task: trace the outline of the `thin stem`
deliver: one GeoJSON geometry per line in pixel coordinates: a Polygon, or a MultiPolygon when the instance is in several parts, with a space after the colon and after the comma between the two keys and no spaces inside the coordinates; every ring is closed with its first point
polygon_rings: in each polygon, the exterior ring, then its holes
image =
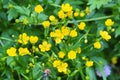
{"type": "Polygon", "coordinates": [[[6,40],[9,41],[14,41],[10,39],[9,38],[1,37],[0,37],[0,39],[6,40]]]}
{"type": "Polygon", "coordinates": [[[18,72],[18,76],[19,80],[21,80],[21,77],[18,71],[17,74],[18,72]]]}
{"type": "Polygon", "coordinates": [[[0,43],[3,48],[4,46],[4,45],[2,41],[0,39],[0,43]]]}
{"type": "MultiPolygon", "coordinates": [[[[109,15],[111,16],[106,16],[95,18],[82,20],[76,20],[76,22],[80,22],[85,21],[83,22],[93,21],[105,19],[113,17],[113,15],[109,15]]],[[[66,23],[74,23],[74,21],[69,21],[66,23]]]]}
{"type": "MultiPolygon", "coordinates": [[[[109,15],[111,16],[106,16],[94,18],[81,20],[76,20],[77,23],[78,22],[86,22],[99,20],[110,18],[115,16],[113,15],[109,15]]],[[[58,22],[55,24],[64,24],[66,22],[63,21],[62,22],[58,22]]],[[[66,24],[72,23],[76,22],[74,21],[67,21],[66,24]]],[[[40,23],[36,23],[38,24],[30,24],[33,25],[43,25],[40,23]]]]}

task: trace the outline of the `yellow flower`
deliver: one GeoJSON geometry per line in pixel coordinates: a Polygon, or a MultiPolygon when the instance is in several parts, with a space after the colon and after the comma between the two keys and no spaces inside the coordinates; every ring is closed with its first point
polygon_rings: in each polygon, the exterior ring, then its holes
{"type": "Polygon", "coordinates": [[[28,37],[26,33],[23,33],[19,35],[19,37],[18,42],[23,44],[26,45],[27,44],[29,40],[29,35],[28,37]]]}
{"type": "Polygon", "coordinates": [[[66,13],[65,15],[64,13],[61,9],[58,13],[58,17],[61,19],[64,19],[66,17],[66,13]]]}
{"type": "Polygon", "coordinates": [[[57,29],[55,31],[55,36],[56,38],[63,39],[64,37],[63,32],[62,34],[61,30],[57,29]]]}
{"type": "Polygon", "coordinates": [[[50,26],[50,22],[49,21],[46,21],[42,22],[42,24],[44,28],[48,28],[50,26]]]}
{"type": "Polygon", "coordinates": [[[60,38],[56,38],[54,39],[56,44],[62,43],[61,42],[62,40],[60,38]]]}
{"type": "Polygon", "coordinates": [[[68,52],[68,59],[75,59],[76,57],[76,52],[72,50],[68,52]]]}
{"type": "Polygon", "coordinates": [[[16,52],[16,48],[12,47],[8,49],[7,50],[7,54],[10,56],[17,56],[16,52]]]}
{"type": "Polygon", "coordinates": [[[86,25],[84,22],[81,22],[78,26],[78,27],[80,30],[84,30],[86,25]]]}
{"type": "Polygon", "coordinates": [[[87,15],[89,15],[91,12],[89,8],[87,6],[85,10],[87,15]]]}
{"type": "Polygon", "coordinates": [[[74,17],[76,17],[80,14],[77,12],[76,12],[74,13],[74,17]]]}
{"type": "Polygon", "coordinates": [[[63,31],[62,33],[61,30],[57,29],[55,31],[50,33],[50,35],[52,38],[53,36],[56,43],[57,44],[59,44],[64,37],[63,31]]]}
{"type": "Polygon", "coordinates": [[[58,70],[58,72],[64,72],[66,75],[68,64],[63,62],[59,60],[55,60],[53,63],[53,67],[56,67],[58,70]]]}
{"type": "Polygon", "coordinates": [[[69,11],[68,13],[67,11],[67,16],[70,18],[72,18],[73,14],[73,11],[69,11]]]}
{"type": "Polygon", "coordinates": [[[34,44],[38,41],[38,37],[36,36],[30,36],[30,41],[33,45],[34,44]]]}
{"type": "Polygon", "coordinates": [[[86,64],[87,67],[89,67],[93,66],[93,61],[87,61],[86,64]]]}
{"type": "Polygon", "coordinates": [[[108,27],[112,27],[110,26],[114,25],[114,21],[110,20],[112,19],[108,19],[105,21],[105,25],[108,27]]]}
{"type": "Polygon", "coordinates": [[[35,6],[35,9],[34,9],[36,13],[40,14],[43,10],[42,6],[40,5],[35,6]]]}
{"type": "Polygon", "coordinates": [[[42,52],[49,51],[51,47],[51,44],[46,41],[43,41],[42,44],[39,45],[39,47],[42,52]]]}
{"type": "Polygon", "coordinates": [[[80,17],[84,17],[85,15],[85,14],[82,10],[80,13],[80,17]]]}
{"type": "Polygon", "coordinates": [[[101,45],[99,41],[98,41],[94,43],[94,48],[99,49],[101,48],[101,45]]]}
{"type": "Polygon", "coordinates": [[[63,3],[61,7],[64,12],[67,12],[72,11],[72,6],[68,3],[64,4],[63,3]]]}
{"type": "Polygon", "coordinates": [[[28,23],[28,19],[26,18],[23,19],[23,24],[27,25],[28,23]]]}
{"type": "Polygon", "coordinates": [[[19,51],[19,55],[23,56],[31,53],[29,51],[27,48],[23,48],[21,47],[17,50],[19,51]]]}
{"type": "Polygon", "coordinates": [[[55,20],[55,16],[51,15],[49,18],[50,21],[54,21],[55,20]]]}
{"type": "Polygon", "coordinates": [[[65,54],[63,51],[60,51],[58,54],[59,58],[64,58],[65,54]]]}
{"type": "Polygon", "coordinates": [[[55,35],[56,37],[55,32],[50,32],[50,37],[55,37],[55,35]]]}
{"type": "Polygon", "coordinates": [[[76,52],[80,54],[81,52],[81,48],[79,48],[81,47],[77,48],[76,52]]]}
{"type": "Polygon", "coordinates": [[[61,31],[64,36],[65,36],[69,35],[70,31],[69,27],[62,26],[61,31]]]}
{"type": "Polygon", "coordinates": [[[66,74],[68,65],[67,63],[63,63],[63,62],[57,67],[59,73],[60,72],[64,72],[64,74],[66,74]]]}
{"type": "Polygon", "coordinates": [[[60,65],[61,63],[61,61],[59,60],[55,60],[53,63],[53,67],[56,67],[60,65]]]}
{"type": "Polygon", "coordinates": [[[77,31],[75,30],[71,30],[70,33],[71,38],[72,37],[76,37],[77,35],[77,31]]]}
{"type": "Polygon", "coordinates": [[[100,30],[100,36],[107,41],[111,39],[111,36],[107,33],[109,32],[100,30]]]}
{"type": "Polygon", "coordinates": [[[113,57],[112,60],[112,64],[116,64],[118,59],[117,57],[113,57]]]}

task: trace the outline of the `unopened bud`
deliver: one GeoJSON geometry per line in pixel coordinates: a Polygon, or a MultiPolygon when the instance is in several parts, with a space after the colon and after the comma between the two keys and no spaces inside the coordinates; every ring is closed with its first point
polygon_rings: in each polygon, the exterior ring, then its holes
{"type": "Polygon", "coordinates": [[[85,38],[84,43],[87,43],[89,41],[86,39],[85,38]]]}

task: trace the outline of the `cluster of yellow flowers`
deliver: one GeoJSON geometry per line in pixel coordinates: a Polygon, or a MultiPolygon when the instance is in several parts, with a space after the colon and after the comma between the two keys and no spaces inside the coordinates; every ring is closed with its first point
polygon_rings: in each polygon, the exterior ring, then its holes
{"type": "MultiPolygon", "coordinates": [[[[81,22],[77,24],[77,28],[74,29],[72,25],[72,27],[66,27],[69,25],[58,25],[61,27],[56,27],[52,30],[51,28],[49,29],[53,31],[49,31],[50,35],[54,40],[56,44],[60,44],[64,38],[65,39],[67,37],[73,38],[78,36],[78,32],[79,33],[77,29],[79,29],[81,31],[85,30],[86,26],[86,24],[85,22],[81,22]]],[[[23,45],[21,46],[26,45],[30,43],[33,45],[32,49],[38,51],[39,51],[39,48],[41,52],[45,52],[50,51],[50,50],[52,46],[52,45],[49,41],[45,40],[40,44],[39,44],[37,49],[36,46],[34,46],[38,41],[38,37],[36,36],[29,36],[25,33],[21,33],[23,34],[20,34],[18,39],[18,43],[22,44],[23,45]]],[[[79,14],[79,10],[74,12],[73,13],[73,8],[70,4],[66,3],[67,4],[62,4],[61,9],[58,13],[58,17],[61,19],[70,18],[72,18],[74,14],[74,17],[78,17],[76,16],[80,15],[80,17],[84,17],[85,16],[85,12],[83,11],[82,10],[79,14]]],[[[63,58],[67,57],[69,61],[70,60],[76,59],[77,55],[79,55],[81,52],[81,48],[79,47],[75,50],[74,50],[67,51],[67,53],[61,50],[59,51],[57,55],[59,58],[60,59],[65,59],[63,58]]],[[[29,49],[25,47],[19,47],[18,49],[14,47],[10,47],[12,48],[7,49],[7,54],[10,56],[17,56],[17,52],[18,52],[20,56],[30,55],[31,53],[29,49]]],[[[53,65],[53,67],[57,68],[58,72],[63,72],[65,74],[67,73],[68,63],[62,61],[57,59],[58,60],[54,60],[53,65]]],[[[50,27],[52,23],[54,26],[58,20],[54,15],[50,15],[49,18],[49,20],[46,20],[42,22],[42,25],[45,29],[50,27]]],[[[107,31],[101,30],[100,31],[100,35],[104,40],[108,41],[112,38],[111,37],[108,33],[107,31]]],[[[85,65],[85,66],[89,67],[93,66],[94,62],[92,60],[88,60],[88,58],[84,57],[82,57],[82,60],[86,60],[85,65]]],[[[114,23],[115,22],[110,19],[108,19],[105,21],[105,25],[108,27],[114,26],[113,25],[114,23]]],[[[37,14],[40,14],[43,10],[42,6],[40,5],[35,6],[35,9],[34,9],[37,14]]],[[[95,49],[100,49],[101,47],[102,46],[100,41],[95,41],[93,45],[95,49]]],[[[112,63],[115,64],[117,63],[117,59],[116,57],[112,59],[112,63]]],[[[91,12],[87,6],[86,10],[85,10],[87,15],[91,12]]],[[[23,24],[28,24],[28,21],[26,17],[23,21],[23,24]]]]}
{"type": "Polygon", "coordinates": [[[30,36],[30,37],[25,33],[23,33],[19,35],[19,37],[18,42],[24,45],[26,45],[30,39],[30,43],[32,44],[34,44],[38,41],[38,37],[36,36],[30,36]]]}
{"type": "Polygon", "coordinates": [[[73,7],[68,3],[65,4],[63,4],[61,5],[61,9],[62,10],[58,11],[58,17],[61,19],[65,19],[66,17],[71,18],[74,16],[74,17],[78,17],[80,14],[80,17],[84,17],[85,15],[85,11],[87,15],[90,14],[91,11],[90,10],[87,6],[84,13],[84,11],[79,11],[79,9],[76,9],[75,13],[73,10],[73,7]]]}
{"type": "MultiPolygon", "coordinates": [[[[20,43],[24,45],[27,45],[29,42],[34,46],[32,47],[33,51],[39,51],[38,48],[37,48],[33,45],[36,45],[34,44],[38,42],[38,37],[36,36],[29,36],[25,33],[21,33],[23,34],[20,34],[18,39],[18,43],[20,43]]],[[[51,47],[51,44],[46,41],[43,41],[42,44],[39,44],[39,49],[40,47],[41,52],[49,51],[51,47]]],[[[22,56],[32,53],[27,49],[29,48],[20,47],[18,50],[20,56],[22,56]]],[[[16,54],[17,50],[15,47],[12,47],[7,50],[7,54],[10,56],[17,56],[17,52],[16,54]]]]}
{"type": "MultiPolygon", "coordinates": [[[[100,30],[100,35],[104,40],[108,41],[112,38],[111,37],[108,33],[108,31],[100,30]]],[[[108,19],[105,21],[105,25],[109,28],[107,29],[112,29],[110,28],[114,25],[114,21],[112,21],[112,19],[108,19]]],[[[99,49],[101,48],[101,44],[100,41],[96,41],[94,44],[94,48],[99,49]]]]}
{"type": "Polygon", "coordinates": [[[61,9],[58,13],[59,18],[62,19],[66,18],[68,15],[68,17],[72,17],[73,12],[72,9],[73,9],[71,5],[67,3],[68,4],[62,4],[61,9]]]}
{"type": "Polygon", "coordinates": [[[105,31],[100,30],[100,36],[107,41],[108,41],[112,38],[111,37],[108,33],[109,32],[105,31]]]}
{"type": "Polygon", "coordinates": [[[57,29],[54,31],[50,32],[50,37],[53,37],[55,41],[57,44],[61,42],[61,41],[64,37],[65,36],[69,35],[70,31],[69,27],[62,26],[61,29],[57,29]]]}
{"type": "MultiPolygon", "coordinates": [[[[12,48],[7,49],[7,54],[10,56],[17,56],[17,49],[14,47],[10,47],[12,48]]],[[[31,53],[29,51],[27,48],[23,48],[21,46],[18,50],[20,56],[23,56],[31,53]]]]}
{"type": "Polygon", "coordinates": [[[55,60],[53,63],[53,67],[56,67],[58,71],[59,72],[63,72],[65,75],[67,72],[67,70],[68,64],[59,60],[55,60]]]}

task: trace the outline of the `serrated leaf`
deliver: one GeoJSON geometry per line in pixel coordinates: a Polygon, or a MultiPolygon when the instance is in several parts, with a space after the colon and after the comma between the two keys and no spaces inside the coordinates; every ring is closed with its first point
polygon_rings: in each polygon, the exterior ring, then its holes
{"type": "Polygon", "coordinates": [[[102,6],[107,4],[113,0],[105,0],[107,1],[103,0],[96,0],[92,1],[94,0],[89,0],[88,3],[89,6],[90,4],[90,9],[93,10],[97,8],[98,9],[102,6]]]}
{"type": "Polygon", "coordinates": [[[116,29],[115,33],[115,37],[118,37],[120,34],[120,26],[116,29]]]}

